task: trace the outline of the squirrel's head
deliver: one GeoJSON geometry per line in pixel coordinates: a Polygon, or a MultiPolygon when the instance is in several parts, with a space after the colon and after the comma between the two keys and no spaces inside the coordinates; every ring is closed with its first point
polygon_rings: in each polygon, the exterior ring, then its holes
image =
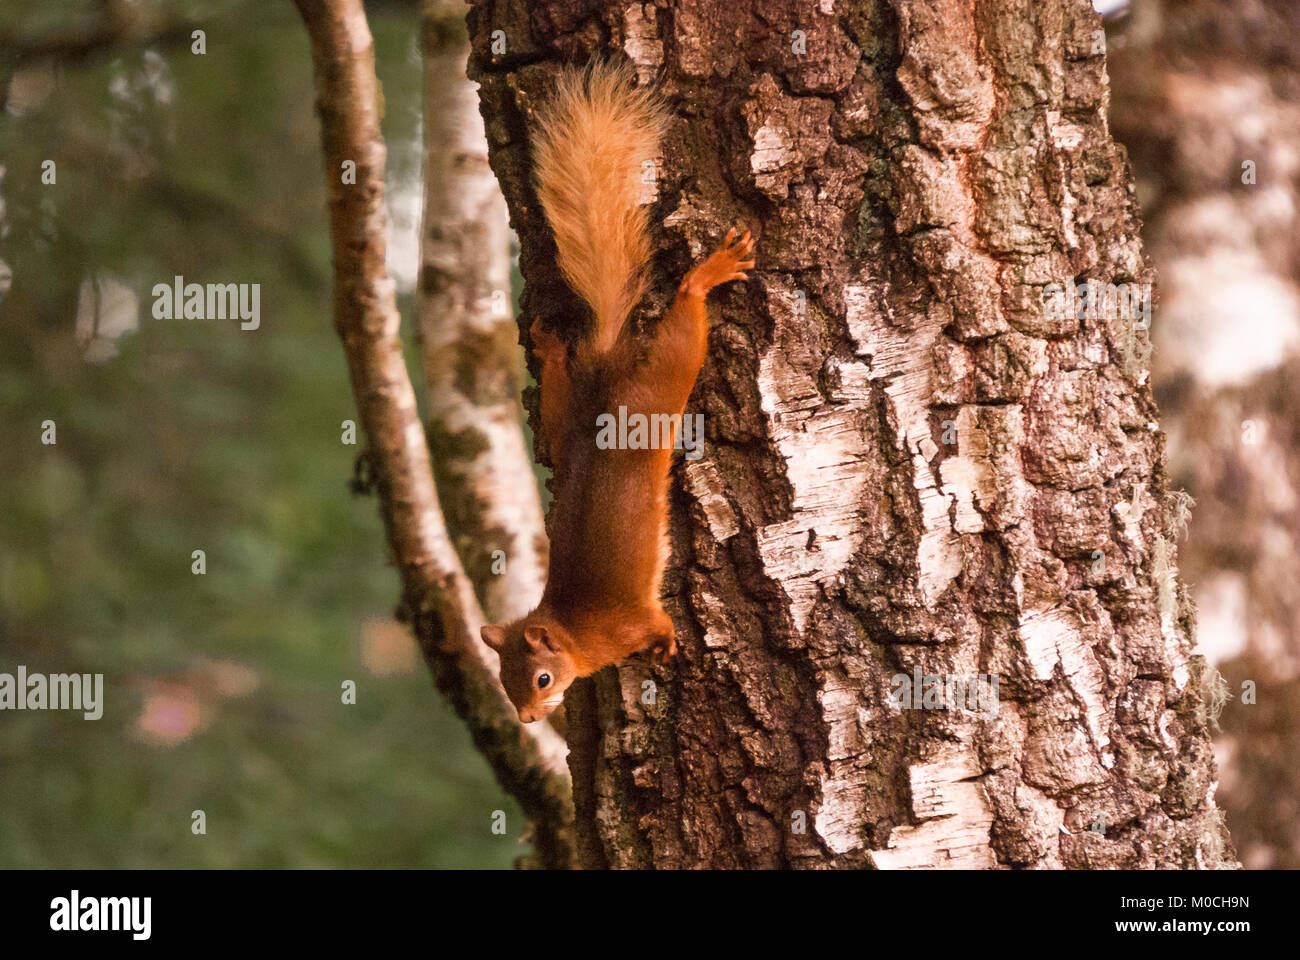
{"type": "Polygon", "coordinates": [[[564,693],[577,675],[576,667],[568,649],[571,643],[570,635],[555,620],[534,614],[506,626],[488,625],[482,627],[481,635],[484,642],[500,655],[500,681],[523,723],[529,723],[544,718],[562,702],[564,693]]]}

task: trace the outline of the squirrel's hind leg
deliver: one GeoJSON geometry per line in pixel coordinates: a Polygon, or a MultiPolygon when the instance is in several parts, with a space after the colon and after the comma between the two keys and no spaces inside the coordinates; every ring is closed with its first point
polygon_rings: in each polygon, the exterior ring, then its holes
{"type": "Polygon", "coordinates": [[[567,348],[563,341],[544,329],[539,320],[535,320],[530,328],[533,350],[541,361],[540,387],[541,391],[540,413],[543,441],[553,469],[559,473],[565,461],[566,432],[569,426],[569,410],[572,388],[567,367],[567,348]]]}

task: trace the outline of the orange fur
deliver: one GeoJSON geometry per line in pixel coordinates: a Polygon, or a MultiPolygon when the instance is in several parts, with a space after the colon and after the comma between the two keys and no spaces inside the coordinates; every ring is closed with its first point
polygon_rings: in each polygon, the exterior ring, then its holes
{"type": "Polygon", "coordinates": [[[650,254],[646,209],[638,204],[638,181],[644,164],[655,160],[668,117],[661,103],[648,89],[635,87],[635,74],[631,67],[595,60],[585,69],[569,67],[561,73],[554,96],[540,114],[533,149],[537,193],[556,238],[559,266],[571,288],[591,306],[597,320],[593,346],[602,353],[613,347],[627,317],[645,292],[645,266],[650,254]]]}

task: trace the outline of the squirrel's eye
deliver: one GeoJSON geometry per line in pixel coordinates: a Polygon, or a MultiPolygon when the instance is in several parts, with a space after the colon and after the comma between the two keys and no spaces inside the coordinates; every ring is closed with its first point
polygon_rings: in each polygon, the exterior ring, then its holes
{"type": "Polygon", "coordinates": [[[537,685],[539,689],[543,689],[549,685],[551,681],[551,676],[547,673],[541,673],[537,678],[537,685]]]}

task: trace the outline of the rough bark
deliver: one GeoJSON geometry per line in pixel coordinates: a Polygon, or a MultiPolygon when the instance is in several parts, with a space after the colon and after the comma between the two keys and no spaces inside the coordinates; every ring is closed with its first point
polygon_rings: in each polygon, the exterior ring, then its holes
{"type": "Polygon", "coordinates": [[[1161,435],[1142,363],[1145,334],[1123,319],[1053,319],[1042,310],[1042,287],[1082,276],[1102,282],[1148,282],[1129,171],[1106,126],[1106,65],[1094,42],[1101,25],[1085,0],[827,2],[692,0],[676,4],[482,0],[471,15],[472,76],[480,81],[491,155],[522,244],[522,331],[540,316],[555,329],[582,317],[560,278],[529,180],[528,121],[561,60],[620,50],[657,81],[676,112],[657,182],[657,283],[646,316],[657,316],[680,273],[732,222],[752,226],[760,238],[756,279],[717,298],[709,358],[690,407],[706,416],[706,457],[677,465],[672,567],[665,585],[681,648],[675,666],[661,673],[634,659],[573,688],[567,703],[581,857],[588,866],[689,867],[1215,867],[1231,864],[1232,850],[1213,801],[1214,773],[1175,555],[1161,435]],[[895,676],[919,668],[928,675],[994,675],[1001,681],[995,716],[967,710],[903,709],[890,701],[895,676]]]}
{"type": "Polygon", "coordinates": [[[337,332],[342,339],[390,547],[402,579],[405,606],[438,687],[464,721],[503,787],[517,798],[534,825],[538,858],[544,866],[566,866],[572,858],[566,824],[572,817],[562,741],[546,726],[522,727],[496,680],[496,655],[478,640],[483,613],[450,541],[436,493],[425,435],[402,354],[394,285],[384,265],[388,223],[384,192],[385,148],[380,131],[373,45],[360,0],[295,0],[310,35],[323,142],[334,265],[333,313],[337,332]],[[344,161],[355,162],[355,183],[344,182],[344,161]]]}
{"type": "Polygon", "coordinates": [[[424,5],[424,119],[426,162],[417,329],[426,388],[426,418],[440,498],[458,553],[490,620],[501,623],[523,616],[539,601],[544,584],[547,547],[540,500],[521,426],[520,391],[523,371],[512,309],[510,238],[504,199],[490,169],[476,89],[464,72],[469,51],[464,2],[432,2],[424,5]]]}
{"type": "Polygon", "coordinates": [[[1143,205],[1147,248],[1161,275],[1162,309],[1154,334],[1153,381],[1171,439],[1171,474],[1197,500],[1196,521],[1184,552],[1186,574],[1198,608],[1198,646],[1227,679],[1223,732],[1214,742],[1224,776],[1221,803],[1246,867],[1300,867],[1300,748],[1293,719],[1300,710],[1300,567],[1294,536],[1300,525],[1300,201],[1300,8],[1288,0],[1243,4],[1226,0],[1140,0],[1110,46],[1116,93],[1112,115],[1115,134],[1131,151],[1143,205]]]}

